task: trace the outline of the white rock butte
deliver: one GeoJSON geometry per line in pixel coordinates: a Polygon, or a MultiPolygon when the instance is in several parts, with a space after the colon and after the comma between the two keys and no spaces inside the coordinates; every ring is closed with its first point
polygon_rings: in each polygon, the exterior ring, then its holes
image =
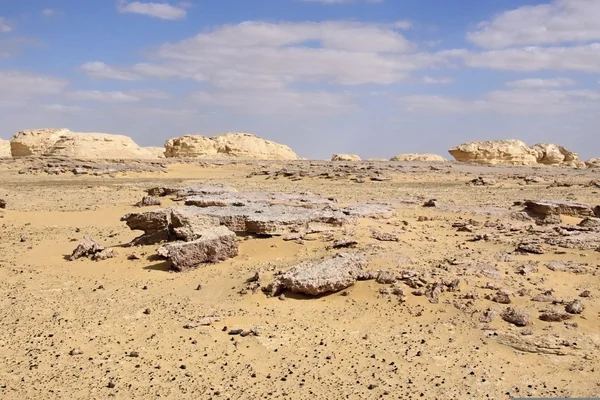
{"type": "Polygon", "coordinates": [[[210,159],[213,158],[233,158],[263,160],[296,160],[300,158],[287,146],[274,142],[262,139],[260,137],[246,133],[226,133],[210,137],[199,135],[190,135],[169,139],[165,144],[165,156],[169,158],[176,157],[194,157],[210,159]]]}
{"type": "Polygon", "coordinates": [[[410,161],[431,162],[444,162],[448,160],[439,155],[431,154],[407,153],[409,154],[399,154],[391,158],[390,161],[410,161]]]}
{"type": "Polygon", "coordinates": [[[450,149],[449,152],[458,162],[470,162],[493,165],[496,164],[522,165],[534,165],[538,164],[537,157],[537,153],[520,140],[500,140],[498,141],[470,142],[462,144],[450,149]]]}
{"type": "Polygon", "coordinates": [[[337,161],[354,162],[361,161],[361,160],[360,156],[353,154],[335,154],[331,156],[331,161],[337,161]]]}
{"type": "Polygon", "coordinates": [[[72,132],[67,129],[41,129],[21,131],[11,138],[11,152],[13,157],[34,156],[48,156],[87,159],[139,159],[156,158],[151,152],[140,147],[130,138],[126,136],[101,133],[82,133],[72,132]]]}

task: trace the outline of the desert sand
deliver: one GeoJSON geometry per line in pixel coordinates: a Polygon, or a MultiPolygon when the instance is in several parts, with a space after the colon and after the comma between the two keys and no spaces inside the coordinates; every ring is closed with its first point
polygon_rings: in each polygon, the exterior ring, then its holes
{"type": "Polygon", "coordinates": [[[430,399],[505,399],[511,397],[600,397],[598,372],[600,341],[600,228],[591,227],[588,208],[564,208],[550,219],[524,214],[525,200],[560,200],[598,206],[600,187],[598,170],[532,166],[486,166],[448,162],[412,162],[210,161],[166,159],[159,162],[139,161],[130,169],[118,164],[84,172],[90,165],[60,166],[61,160],[23,158],[0,161],[0,198],[7,203],[0,219],[0,317],[4,324],[0,334],[0,396],[7,399],[172,398],[252,399],[256,398],[307,399],[425,398],[430,399]],[[121,219],[123,215],[184,204],[173,196],[160,197],[161,206],[134,207],[152,187],[182,187],[206,183],[230,185],[240,191],[307,192],[336,200],[335,207],[372,203],[382,204],[396,211],[390,218],[359,218],[355,224],[328,231],[302,234],[297,237],[238,235],[239,255],[221,262],[201,265],[185,272],[172,272],[170,263],[156,255],[161,244],[127,247],[142,232],[130,230],[121,219]],[[368,261],[365,269],[378,278],[358,281],[345,289],[313,297],[286,291],[271,297],[262,291],[278,274],[306,261],[329,259],[338,253],[359,254],[368,261]],[[100,261],[84,258],[68,261],[73,250],[87,235],[117,253],[115,257],[100,261]],[[526,327],[513,324],[508,307],[529,315],[526,327]]]}

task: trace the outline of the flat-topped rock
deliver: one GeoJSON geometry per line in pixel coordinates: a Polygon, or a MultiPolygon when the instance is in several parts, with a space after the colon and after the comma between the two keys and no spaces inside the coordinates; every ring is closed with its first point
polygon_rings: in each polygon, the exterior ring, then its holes
{"type": "Polygon", "coordinates": [[[368,263],[366,259],[361,255],[357,254],[338,254],[332,258],[321,261],[301,263],[284,273],[277,281],[278,291],[283,290],[315,296],[342,290],[354,284],[368,263]]]}
{"type": "Polygon", "coordinates": [[[12,157],[37,156],[41,156],[47,152],[58,140],[61,135],[69,134],[70,130],[63,128],[58,128],[56,129],[44,129],[24,130],[19,132],[11,138],[10,142],[11,150],[12,157]]]}
{"type": "Polygon", "coordinates": [[[445,158],[439,155],[433,154],[406,153],[408,154],[399,154],[391,158],[390,161],[397,162],[443,162],[447,161],[445,158]]]}
{"type": "Polygon", "coordinates": [[[165,145],[165,157],[197,157],[210,159],[227,158],[262,160],[298,160],[299,158],[289,147],[272,141],[261,139],[260,137],[246,133],[228,133],[210,137],[199,135],[188,135],[168,140],[165,145]]]}
{"type": "Polygon", "coordinates": [[[19,132],[10,140],[12,157],[35,156],[88,159],[146,159],[155,157],[149,151],[140,147],[130,138],[126,136],[101,133],[82,133],[72,132],[67,129],[40,129],[19,132]]]}
{"type": "Polygon", "coordinates": [[[12,157],[11,150],[10,141],[2,139],[0,139],[0,158],[5,157],[12,157]]]}
{"type": "Polygon", "coordinates": [[[203,264],[220,262],[238,255],[238,243],[235,233],[223,226],[219,226],[196,232],[197,237],[193,241],[167,244],[158,250],[158,253],[164,256],[170,260],[172,264],[171,269],[181,272],[198,267],[203,264]]]}
{"type": "Polygon", "coordinates": [[[335,154],[331,156],[331,161],[357,162],[361,160],[360,156],[353,154],[335,154]]]}
{"type": "Polygon", "coordinates": [[[537,153],[520,140],[499,140],[495,141],[469,142],[462,144],[450,149],[449,152],[458,162],[469,162],[493,165],[498,164],[521,165],[537,165],[537,153]]]}
{"type": "Polygon", "coordinates": [[[536,214],[541,216],[558,215],[564,215],[583,218],[588,217],[594,217],[594,212],[590,206],[586,204],[574,202],[558,200],[527,200],[525,203],[525,211],[530,214],[536,214]]]}

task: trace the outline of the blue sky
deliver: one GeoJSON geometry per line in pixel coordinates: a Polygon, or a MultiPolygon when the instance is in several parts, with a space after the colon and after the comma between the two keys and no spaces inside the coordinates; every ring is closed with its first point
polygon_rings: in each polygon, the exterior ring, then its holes
{"type": "Polygon", "coordinates": [[[167,138],[188,134],[212,135],[224,132],[248,132],[289,145],[303,157],[324,158],[335,152],[357,153],[363,157],[389,157],[397,153],[430,152],[446,155],[447,148],[465,141],[517,138],[529,143],[554,142],[579,152],[582,158],[600,157],[600,17],[600,0],[517,1],[445,0],[302,0],[136,1],[126,0],[0,0],[0,137],[8,138],[21,129],[63,126],[75,131],[127,134],[143,145],[162,145],[167,138]]]}

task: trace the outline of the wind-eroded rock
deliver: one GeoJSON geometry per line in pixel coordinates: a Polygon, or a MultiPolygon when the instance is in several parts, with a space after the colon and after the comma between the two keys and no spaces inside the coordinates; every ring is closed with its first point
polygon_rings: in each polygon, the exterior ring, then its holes
{"type": "Polygon", "coordinates": [[[447,161],[445,158],[439,155],[433,154],[406,153],[408,154],[399,154],[391,158],[390,161],[405,162],[411,162],[415,161],[420,162],[443,162],[447,161]]]}
{"type": "Polygon", "coordinates": [[[257,136],[245,133],[228,133],[211,137],[207,137],[200,135],[190,135],[169,139],[165,145],[165,157],[197,157],[210,159],[223,158],[232,158],[266,160],[297,160],[298,156],[287,146],[263,139],[257,136]]]}
{"type": "Polygon", "coordinates": [[[357,162],[361,160],[360,156],[353,154],[335,154],[331,156],[331,161],[357,162]]]}
{"type": "Polygon", "coordinates": [[[197,232],[198,238],[192,241],[186,242],[168,244],[159,249],[158,253],[169,259],[172,263],[172,269],[176,271],[181,272],[197,267],[204,263],[216,263],[238,255],[238,245],[235,233],[223,226],[219,226],[197,232]]]}
{"type": "Polygon", "coordinates": [[[581,203],[558,200],[527,200],[525,203],[525,210],[530,216],[542,218],[546,218],[549,216],[553,216],[564,215],[583,218],[588,217],[594,217],[594,210],[588,205],[581,203]]]}
{"type": "Polygon", "coordinates": [[[545,165],[565,166],[574,167],[585,167],[586,165],[579,159],[578,154],[568,150],[565,147],[553,144],[541,143],[543,144],[536,144],[530,148],[535,151],[537,155],[537,163],[545,165]]]}
{"type": "Polygon", "coordinates": [[[10,157],[12,156],[11,152],[10,141],[2,139],[0,139],[0,158],[5,157],[10,157]]]}
{"type": "Polygon", "coordinates": [[[449,152],[458,162],[471,162],[484,164],[535,165],[537,164],[537,153],[520,140],[501,140],[497,141],[471,142],[459,145],[449,150],[449,152]]]}
{"type": "Polygon", "coordinates": [[[298,265],[281,275],[274,284],[276,288],[273,294],[275,294],[282,290],[288,290],[295,293],[300,293],[315,296],[327,293],[334,292],[344,289],[354,284],[357,280],[363,269],[367,264],[366,260],[363,256],[356,254],[338,254],[332,258],[326,260],[314,262],[305,262],[298,265]]]}
{"type": "Polygon", "coordinates": [[[568,150],[561,145],[542,143],[529,147],[523,142],[519,140],[499,140],[497,141],[469,142],[456,146],[448,151],[458,162],[470,162],[493,165],[497,164],[520,165],[544,165],[574,167],[585,167],[586,164],[579,159],[578,154],[568,150]]]}
{"type": "Polygon", "coordinates": [[[126,136],[101,133],[82,133],[72,132],[67,129],[41,129],[21,131],[10,139],[12,157],[37,156],[62,157],[84,159],[146,159],[155,157],[149,151],[140,147],[130,138],[126,136]]]}

